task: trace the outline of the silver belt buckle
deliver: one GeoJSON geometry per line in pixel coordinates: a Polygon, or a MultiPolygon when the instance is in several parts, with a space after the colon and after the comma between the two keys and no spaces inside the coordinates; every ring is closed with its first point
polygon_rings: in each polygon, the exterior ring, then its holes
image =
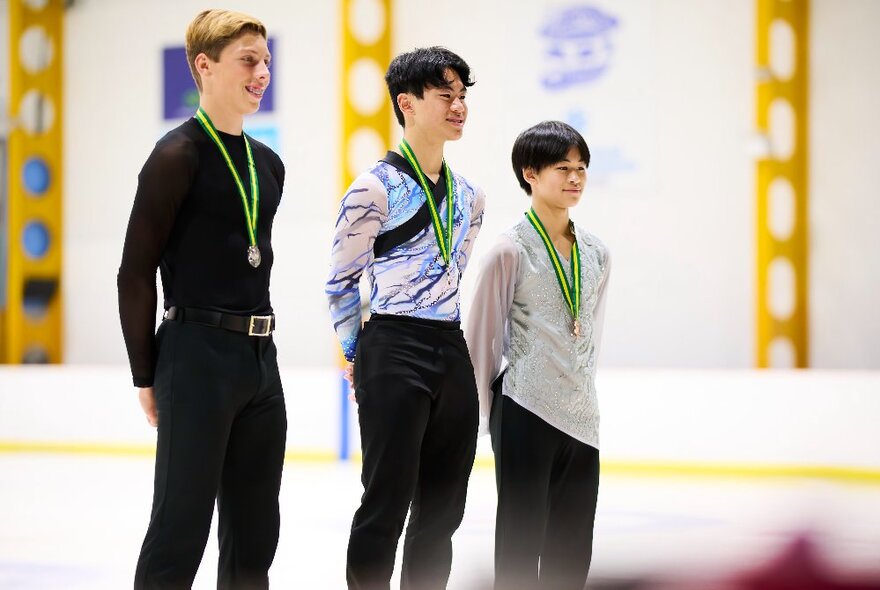
{"type": "Polygon", "coordinates": [[[254,336],[265,337],[271,335],[272,316],[250,316],[250,320],[248,330],[248,336],[254,336]]]}

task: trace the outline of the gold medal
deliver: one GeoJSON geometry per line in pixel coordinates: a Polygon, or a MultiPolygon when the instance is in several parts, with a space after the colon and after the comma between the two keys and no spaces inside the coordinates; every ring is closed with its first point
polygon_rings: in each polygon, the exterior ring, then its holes
{"type": "Polygon", "coordinates": [[[580,336],[580,324],[578,320],[575,320],[573,324],[573,330],[572,335],[576,338],[580,336]]]}

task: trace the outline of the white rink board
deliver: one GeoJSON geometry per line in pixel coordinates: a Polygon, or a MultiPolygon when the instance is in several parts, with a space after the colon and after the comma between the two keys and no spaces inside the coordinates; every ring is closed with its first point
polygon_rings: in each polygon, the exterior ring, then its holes
{"type": "MultiPolygon", "coordinates": [[[[880,432],[874,420],[880,413],[880,371],[635,370],[600,369],[597,384],[602,414],[601,448],[604,461],[675,462],[880,468],[880,432]]],[[[152,445],[156,432],[145,423],[126,367],[92,366],[0,367],[0,443],[131,445],[152,445]]],[[[341,443],[341,397],[339,375],[335,370],[281,368],[289,418],[288,453],[339,456],[341,443]]],[[[359,448],[356,405],[348,401],[350,448],[354,454],[359,448]]],[[[486,437],[480,441],[479,456],[491,455],[486,437]]]]}

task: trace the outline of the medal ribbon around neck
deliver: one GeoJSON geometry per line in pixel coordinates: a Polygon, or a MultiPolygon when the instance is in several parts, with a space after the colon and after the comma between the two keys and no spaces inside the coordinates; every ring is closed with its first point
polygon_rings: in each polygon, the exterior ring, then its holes
{"type": "Polygon", "coordinates": [[[553,266],[561,291],[574,320],[577,330],[581,295],[581,288],[580,273],[581,269],[579,251],[576,236],[572,246],[570,264],[571,262],[572,285],[566,277],[558,254],[550,239],[549,235],[534,210],[526,211],[526,216],[543,241],[553,266]]]}
{"type": "Polygon", "coordinates": [[[451,172],[444,159],[442,163],[442,170],[445,174],[446,180],[447,222],[445,232],[442,225],[436,202],[430,189],[426,178],[408,142],[404,138],[398,147],[405,158],[417,174],[419,183],[426,196],[436,237],[445,265],[449,267],[452,247],[454,204],[454,196],[451,172]]]}
{"type": "Polygon", "coordinates": [[[200,106],[196,113],[196,118],[210,138],[214,141],[225,161],[232,175],[240,194],[246,219],[249,240],[251,248],[256,248],[256,239],[259,197],[259,186],[252,151],[246,134],[243,134],[247,157],[247,161],[250,180],[251,204],[249,204],[246,192],[241,179],[224,144],[212,122],[205,111],[200,106]]]}

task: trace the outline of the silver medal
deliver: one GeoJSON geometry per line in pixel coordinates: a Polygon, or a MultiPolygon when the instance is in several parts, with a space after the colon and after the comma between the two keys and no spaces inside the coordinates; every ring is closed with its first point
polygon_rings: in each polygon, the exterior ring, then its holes
{"type": "Polygon", "coordinates": [[[256,268],[260,265],[261,261],[261,254],[259,249],[257,245],[253,245],[248,247],[247,256],[248,262],[252,267],[256,268]]]}

